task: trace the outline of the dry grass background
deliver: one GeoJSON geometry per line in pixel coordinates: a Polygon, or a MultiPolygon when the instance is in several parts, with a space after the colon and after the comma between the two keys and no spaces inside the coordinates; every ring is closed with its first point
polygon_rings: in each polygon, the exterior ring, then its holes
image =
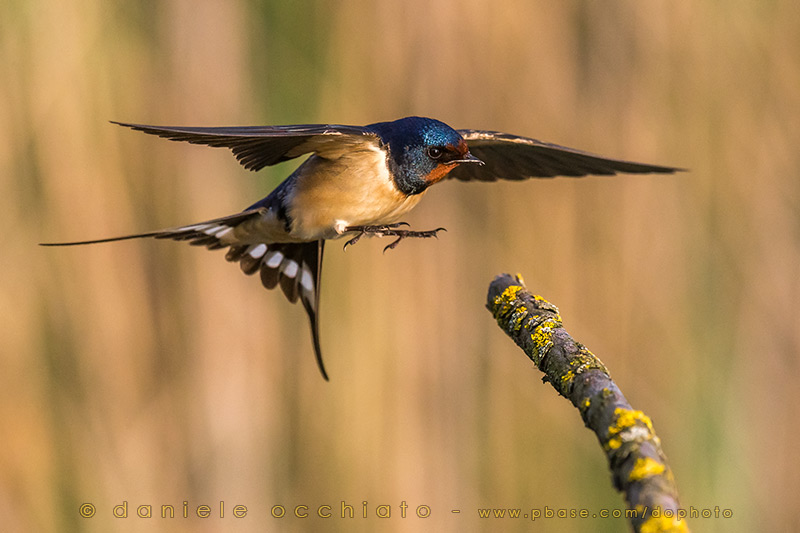
{"type": "Polygon", "coordinates": [[[622,508],[594,438],[496,327],[483,304],[488,283],[499,271],[521,272],[532,289],[559,305],[569,330],[602,358],[633,405],[651,415],[675,472],[685,507],[732,509],[731,519],[696,519],[689,524],[701,531],[796,530],[800,523],[794,503],[800,486],[797,419],[800,294],[800,18],[795,1],[681,2],[467,1],[339,2],[8,0],[0,6],[0,439],[0,515],[6,531],[304,531],[625,530],[624,520],[479,520],[476,508],[622,508]],[[155,229],[232,213],[267,193],[294,167],[291,163],[253,176],[223,151],[172,143],[115,127],[108,120],[164,124],[213,125],[330,122],[363,124],[411,114],[435,116],[454,126],[504,130],[614,156],[691,168],[678,176],[631,176],[491,184],[446,183],[435,187],[408,220],[420,228],[447,226],[439,241],[408,242],[382,256],[380,242],[366,241],[345,252],[329,244],[323,278],[321,328],[331,383],[322,381],[314,364],[305,315],[214,254],[167,241],[129,242],[83,248],[43,249],[36,242],[91,238],[155,229]],[[227,503],[225,519],[114,519],[110,510],[125,499],[131,505],[193,505],[227,503]],[[393,519],[270,518],[272,505],[332,505],[336,517],[341,503],[392,506],[393,519]],[[427,520],[399,517],[401,501],[432,508],[427,520]],[[96,505],[97,515],[87,520],[77,512],[84,501],[96,505]],[[248,505],[248,516],[238,521],[229,514],[234,504],[248,505]]]}

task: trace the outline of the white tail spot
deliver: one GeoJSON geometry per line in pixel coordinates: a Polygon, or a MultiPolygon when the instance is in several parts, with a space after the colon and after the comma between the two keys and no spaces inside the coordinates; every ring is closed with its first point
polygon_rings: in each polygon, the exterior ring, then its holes
{"type": "Polygon", "coordinates": [[[314,288],[314,282],[313,277],[309,269],[304,266],[302,272],[300,282],[303,288],[309,293],[313,294],[314,288]]]}
{"type": "Polygon", "coordinates": [[[234,229],[231,227],[223,226],[221,230],[215,234],[215,238],[220,238],[227,234],[228,233],[234,229]]]}
{"type": "Polygon", "coordinates": [[[278,267],[282,262],[284,257],[282,253],[278,251],[272,251],[267,254],[265,258],[265,262],[267,267],[273,269],[278,267]]]}
{"type": "Polygon", "coordinates": [[[265,254],[267,250],[267,246],[262,243],[257,245],[253,245],[248,248],[247,253],[249,255],[255,259],[261,258],[265,254]]]}
{"type": "Polygon", "coordinates": [[[198,224],[196,225],[185,226],[181,228],[180,227],[180,231],[201,231],[209,227],[211,225],[209,224],[198,224]]]}
{"type": "Polygon", "coordinates": [[[281,272],[286,276],[290,278],[294,278],[297,274],[299,267],[298,263],[296,261],[289,259],[281,264],[281,272]]]}

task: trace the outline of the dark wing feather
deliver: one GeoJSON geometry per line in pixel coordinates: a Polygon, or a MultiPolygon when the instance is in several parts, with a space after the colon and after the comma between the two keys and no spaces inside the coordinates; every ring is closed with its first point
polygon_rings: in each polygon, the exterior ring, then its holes
{"type": "Polygon", "coordinates": [[[499,179],[516,180],[562,176],[610,175],[618,173],[673,173],[682,169],[607,158],[579,150],[536,140],[498,132],[474,130],[458,130],[466,141],[472,154],[483,161],[485,165],[461,164],[447,176],[461,180],[495,181],[499,179]]]}
{"type": "Polygon", "coordinates": [[[212,146],[229,148],[244,167],[255,171],[308,153],[322,151],[333,144],[354,144],[378,141],[375,134],[357,126],[312,124],[308,125],[224,127],[166,127],[124,123],[112,121],[112,123],[172,140],[212,146]]]}

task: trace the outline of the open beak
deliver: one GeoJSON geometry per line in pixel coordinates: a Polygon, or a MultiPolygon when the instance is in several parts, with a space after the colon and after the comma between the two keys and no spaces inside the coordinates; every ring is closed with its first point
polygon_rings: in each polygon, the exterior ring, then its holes
{"type": "Polygon", "coordinates": [[[471,154],[471,153],[467,152],[467,153],[462,159],[452,160],[447,163],[453,164],[470,163],[476,163],[480,165],[486,164],[481,160],[471,154]]]}

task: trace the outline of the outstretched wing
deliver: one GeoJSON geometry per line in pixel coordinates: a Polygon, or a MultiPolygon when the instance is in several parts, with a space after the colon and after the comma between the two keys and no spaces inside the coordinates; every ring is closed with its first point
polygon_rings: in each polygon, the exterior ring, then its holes
{"type": "Polygon", "coordinates": [[[244,167],[254,171],[312,152],[324,157],[335,157],[344,150],[353,148],[360,144],[378,144],[379,140],[376,134],[357,126],[312,124],[308,125],[225,127],[165,127],[125,123],[112,121],[112,123],[172,140],[212,146],[229,148],[244,167]]]}
{"type": "Polygon", "coordinates": [[[486,165],[460,165],[451,171],[447,176],[461,180],[495,181],[499,179],[516,180],[562,176],[610,175],[618,173],[673,173],[682,169],[607,158],[579,150],[524,137],[499,132],[475,130],[458,130],[468,145],[471,154],[482,160],[486,165]]]}

